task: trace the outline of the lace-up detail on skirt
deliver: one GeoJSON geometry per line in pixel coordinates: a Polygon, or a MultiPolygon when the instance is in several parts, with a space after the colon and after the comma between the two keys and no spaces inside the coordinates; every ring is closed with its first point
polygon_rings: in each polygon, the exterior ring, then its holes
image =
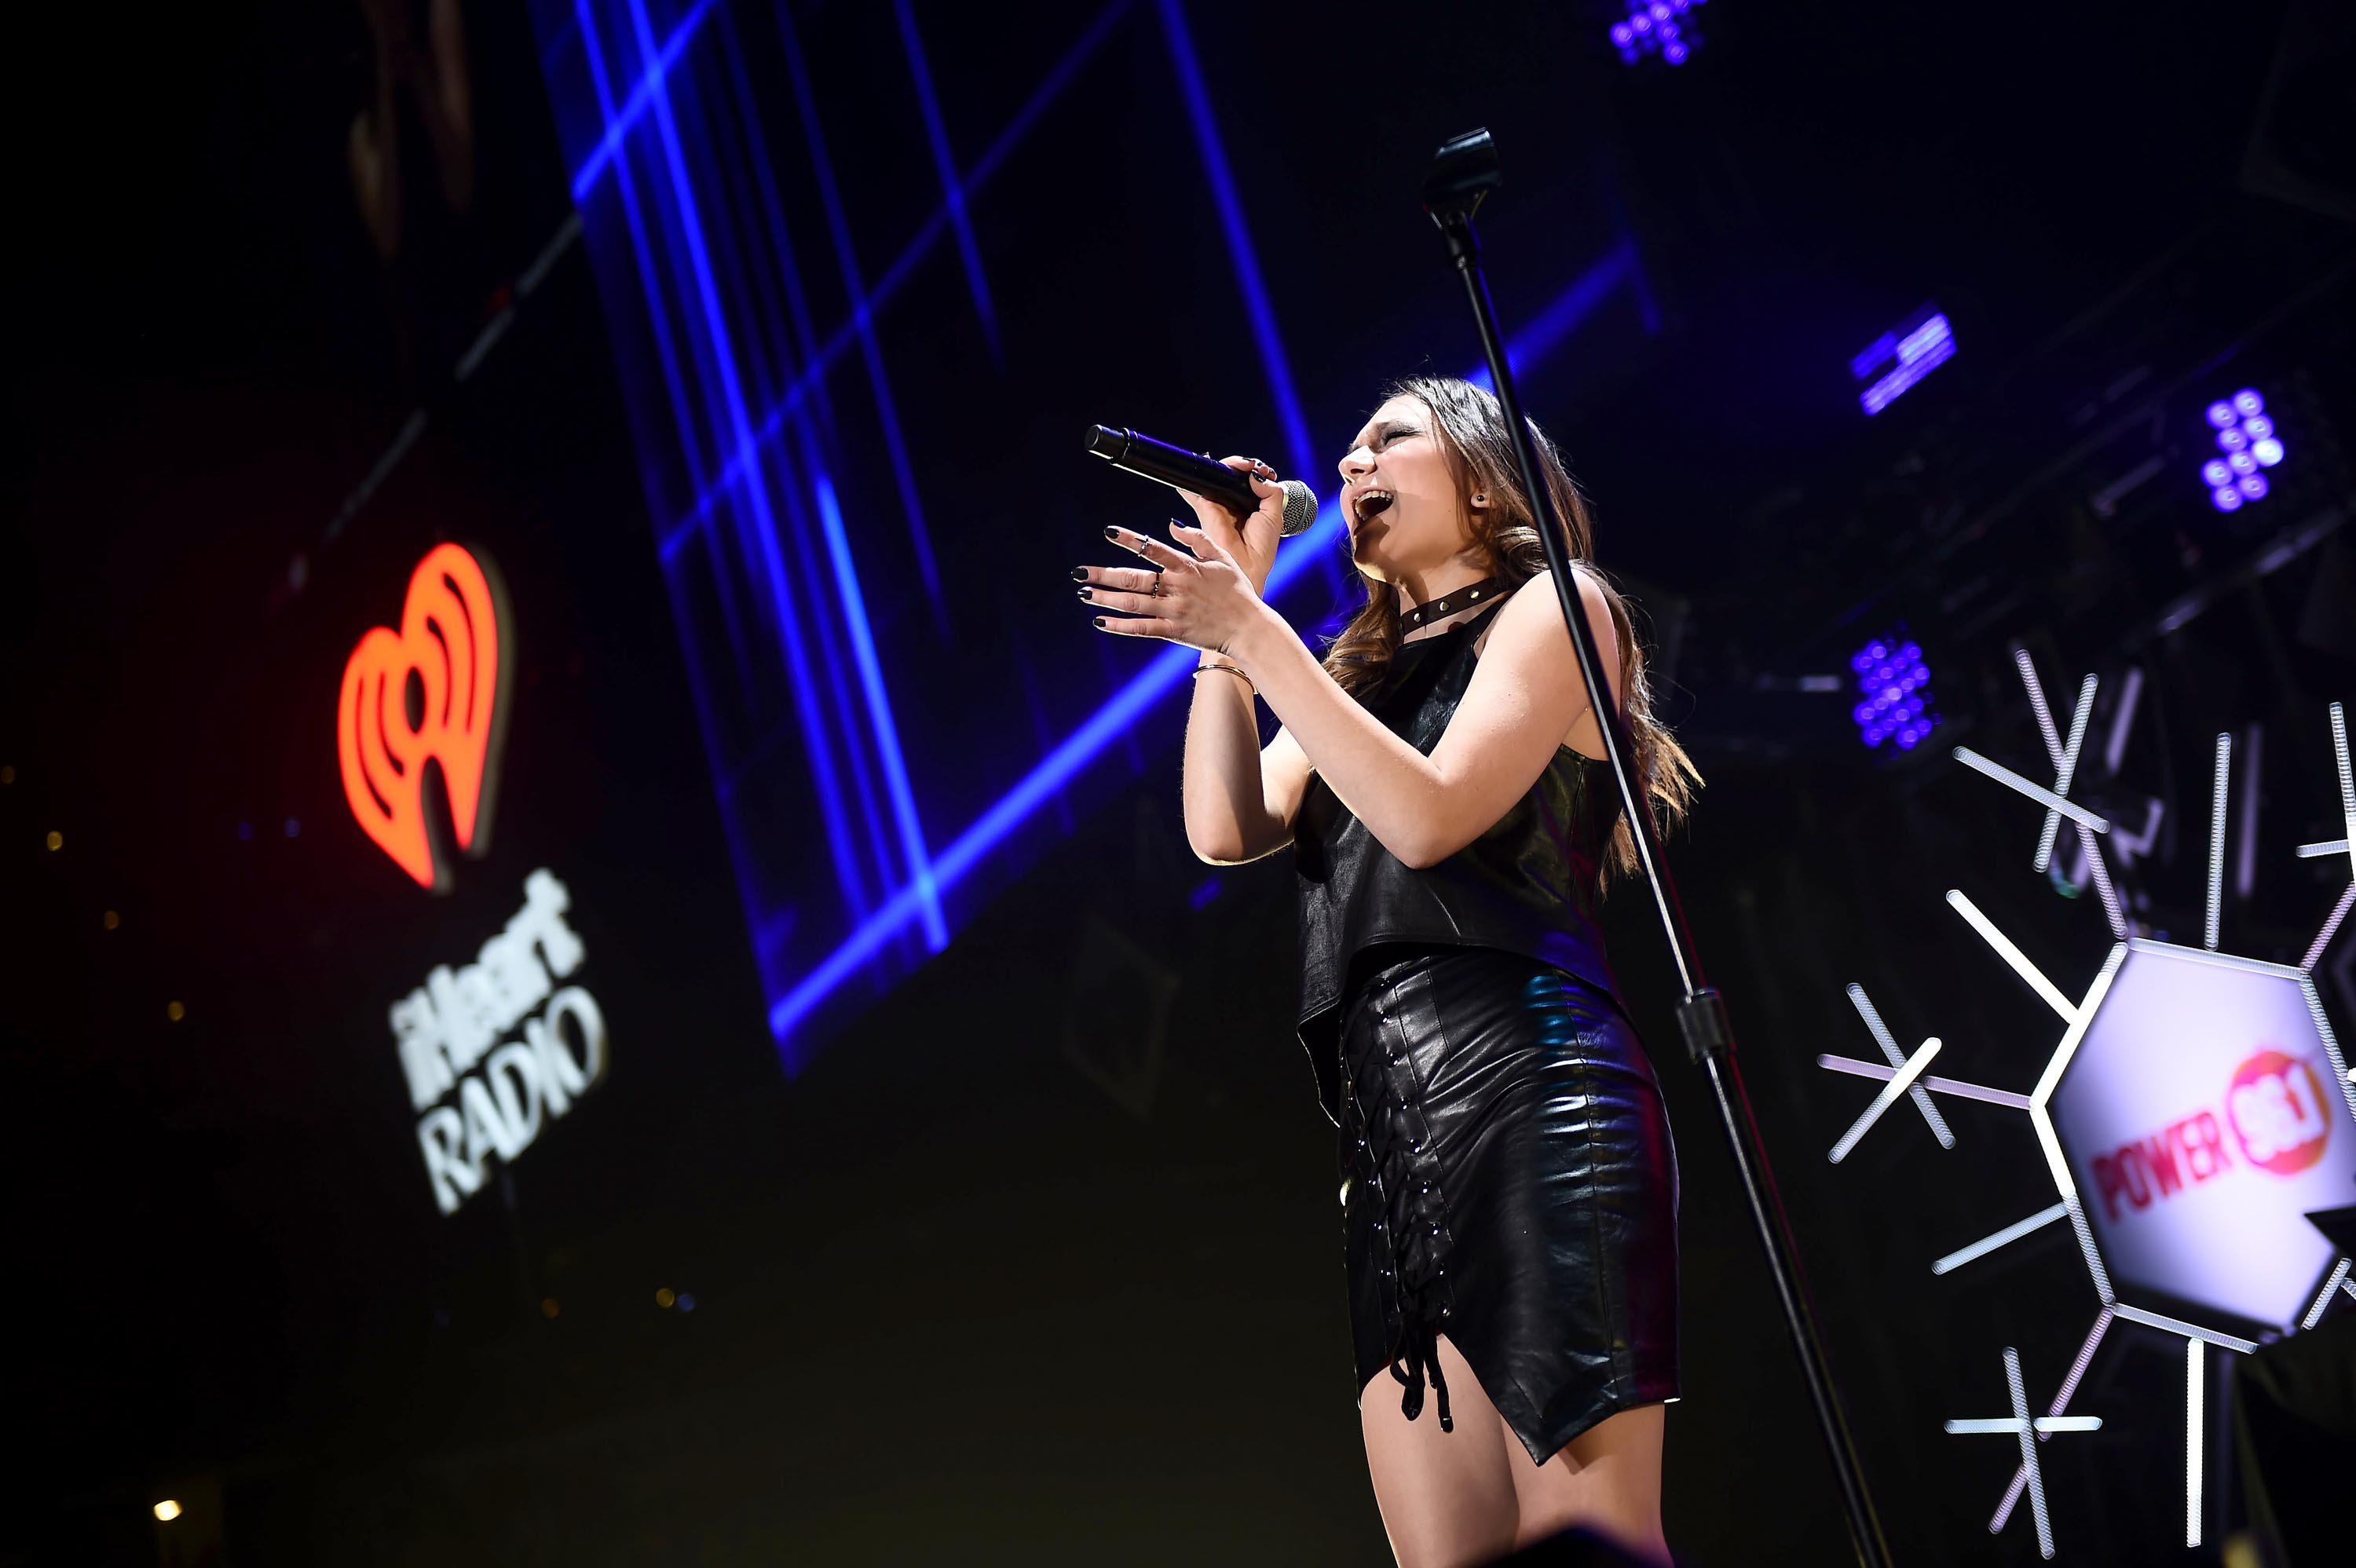
{"type": "Polygon", "coordinates": [[[1383,1306],[1390,1375],[1402,1385],[1401,1412],[1409,1421],[1419,1417],[1429,1380],[1442,1431],[1454,1430],[1448,1392],[1436,1345],[1452,1313],[1447,1276],[1451,1241],[1438,1162],[1422,1115],[1412,1058],[1395,1019],[1380,1016],[1376,1050],[1359,1052],[1344,1064],[1348,1076],[1344,1132],[1353,1142],[1349,1169],[1379,1230],[1383,1306]]]}

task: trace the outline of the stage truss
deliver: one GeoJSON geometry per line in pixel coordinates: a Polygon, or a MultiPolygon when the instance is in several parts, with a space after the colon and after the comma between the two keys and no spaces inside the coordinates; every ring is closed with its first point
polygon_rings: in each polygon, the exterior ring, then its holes
{"type": "MultiPolygon", "coordinates": [[[[2100,841],[2113,825],[2070,798],[2097,688],[2094,674],[2081,684],[2067,736],[2059,730],[2029,653],[2015,647],[2014,657],[2055,776],[2050,789],[1964,746],[1954,748],[1956,760],[2045,807],[2032,866],[2051,876],[2057,834],[2065,816],[2079,827],[2086,873],[2116,943],[2083,996],[2073,1000],[1959,890],[1945,893],[1949,907],[2061,1018],[2064,1032],[2031,1093],[2021,1093],[1927,1074],[1943,1044],[1935,1036],[1906,1053],[1861,985],[1848,985],[1847,997],[1885,1060],[1879,1062],[1826,1054],[1816,1061],[1828,1071],[1883,1081],[1883,1087],[1828,1151],[1838,1164],[1901,1097],[1910,1097],[1922,1122],[1944,1150],[1956,1141],[1933,1096],[1972,1099],[2029,1114],[2057,1189],[2057,1201],[1933,1262],[1933,1274],[1943,1276],[2060,1221],[2071,1221],[2101,1307],[2044,1415],[2032,1417],[2017,1349],[2001,1350],[2010,1413],[1946,1422],[1948,1434],[2007,1436],[2017,1444],[2020,1459],[1988,1522],[1990,1533],[2002,1532],[2026,1494],[2042,1558],[2056,1555],[2039,1457],[2040,1445],[2054,1435],[2098,1431],[2101,1418],[2069,1416],[2067,1408],[2115,1318],[2124,1317],[2184,1338],[2186,1544],[2201,1545],[2204,1488],[2204,1400],[2210,1347],[2245,1354],[2258,1342],[2211,1322],[2198,1322],[2123,1299],[2105,1262],[2054,1121],[2055,1097],[2124,967],[2136,959],[2161,967],[2206,965],[2247,985],[2271,986],[2302,1002],[2336,1091],[2323,1094],[2321,1115],[2356,1121],[2356,1089],[2322,1008],[2311,975],[2356,901],[2356,789],[2342,706],[2329,706],[2346,837],[2297,848],[2300,859],[2340,856],[2349,861],[2351,880],[2296,968],[2219,953],[2232,737],[2217,736],[2202,949],[2173,945],[2133,934],[2100,841]]],[[[2299,1296],[2303,1307],[2278,1328],[2285,1334],[2314,1327],[2339,1295],[2356,1296],[2351,1256],[2327,1256],[2327,1264],[2299,1296]]],[[[2117,1194],[2104,1192],[2115,1214],[2117,1194]]]]}

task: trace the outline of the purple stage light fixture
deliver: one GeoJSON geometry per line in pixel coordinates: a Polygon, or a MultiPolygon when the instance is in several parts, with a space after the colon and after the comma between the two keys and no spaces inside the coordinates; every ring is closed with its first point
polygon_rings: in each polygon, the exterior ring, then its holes
{"type": "Polygon", "coordinates": [[[2272,485],[2261,470],[2279,465],[2286,452],[2260,392],[2244,387],[2229,399],[2214,400],[2204,410],[2207,421],[2214,430],[2214,443],[2224,457],[2204,459],[2199,472],[2215,509],[2230,513],[2266,496],[2272,485]]]}
{"type": "Polygon", "coordinates": [[[1692,12],[1706,0],[1630,0],[1623,18],[1610,25],[1607,37],[1624,65],[1636,66],[1650,55],[1673,67],[1684,63],[1704,40],[1693,25],[1692,12]]]}
{"type": "Polygon", "coordinates": [[[1949,320],[1932,304],[1925,304],[1895,330],[1886,333],[1851,361],[1853,379],[1865,384],[1859,393],[1861,406],[1868,416],[1877,414],[1932,370],[1953,356],[1955,346],[1949,320]]]}
{"type": "Polygon", "coordinates": [[[1900,632],[1874,638],[1851,656],[1850,666],[1857,677],[1858,699],[1851,710],[1863,744],[1873,749],[1891,741],[1899,750],[1911,751],[1931,733],[1940,721],[1929,685],[1930,674],[1918,644],[1900,632]]]}

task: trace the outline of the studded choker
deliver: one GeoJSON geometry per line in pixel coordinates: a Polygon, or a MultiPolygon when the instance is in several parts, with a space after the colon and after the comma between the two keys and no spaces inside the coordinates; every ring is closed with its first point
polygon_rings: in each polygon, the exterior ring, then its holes
{"type": "Polygon", "coordinates": [[[1430,601],[1401,614],[1400,623],[1403,633],[1414,631],[1476,603],[1488,602],[1503,595],[1508,586],[1500,577],[1490,577],[1430,601]]]}

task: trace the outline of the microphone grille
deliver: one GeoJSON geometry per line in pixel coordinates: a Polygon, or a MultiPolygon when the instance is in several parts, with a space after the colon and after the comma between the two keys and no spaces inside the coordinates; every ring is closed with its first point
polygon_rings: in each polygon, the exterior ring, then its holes
{"type": "Polygon", "coordinates": [[[1280,486],[1285,496],[1280,537],[1290,538],[1306,531],[1313,523],[1319,511],[1319,498],[1310,487],[1298,480],[1287,480],[1280,486]]]}

